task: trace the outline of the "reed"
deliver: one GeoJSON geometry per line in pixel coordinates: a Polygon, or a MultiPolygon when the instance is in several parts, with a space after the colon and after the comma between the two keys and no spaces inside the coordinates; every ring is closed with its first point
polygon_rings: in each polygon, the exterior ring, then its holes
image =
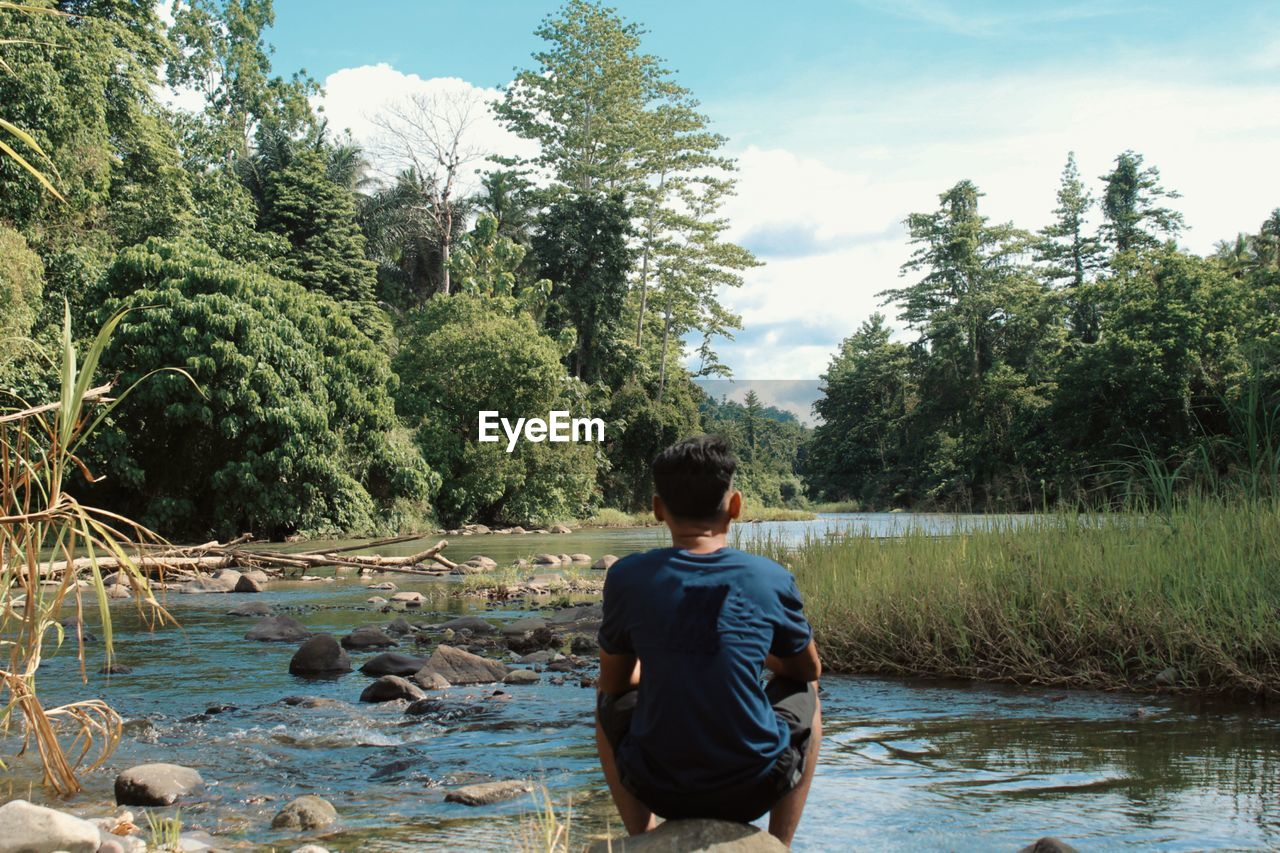
{"type": "Polygon", "coordinates": [[[1280,504],[1277,500],[1229,501],[1199,498],[1158,502],[1157,512],[1096,515],[1059,513],[1016,522],[994,519],[986,527],[960,535],[934,536],[914,529],[892,539],[876,538],[863,528],[806,540],[795,547],[762,535],[745,544],[793,568],[828,668],[832,671],[969,678],[1027,684],[1110,689],[1164,689],[1260,696],[1280,696],[1280,504]]]}
{"type": "MultiPolygon", "coordinates": [[[[91,432],[133,388],[112,400],[109,386],[90,387],[100,357],[123,314],[110,319],[81,355],[72,339],[70,310],[65,309],[58,363],[59,399],[42,405],[23,405],[0,412],[0,688],[5,702],[0,709],[0,736],[11,736],[15,727],[21,729],[20,755],[33,745],[42,764],[44,784],[63,795],[79,791],[77,772],[95,746],[99,747],[91,768],[106,759],[120,740],[121,718],[103,700],[89,699],[46,710],[39,701],[36,674],[51,642],[56,649],[68,641],[61,620],[69,617],[84,618],[87,608],[97,609],[108,663],[112,655],[112,630],[107,588],[96,561],[109,555],[118,564],[117,583],[127,586],[136,605],[153,624],[169,619],[126,543],[158,542],[158,538],[147,529],[116,514],[81,504],[67,488],[75,477],[94,478],[76,453],[91,432]],[[88,557],[81,571],[73,560],[88,557]]],[[[83,633],[78,627],[74,641],[82,681],[87,681],[83,633]]]]}

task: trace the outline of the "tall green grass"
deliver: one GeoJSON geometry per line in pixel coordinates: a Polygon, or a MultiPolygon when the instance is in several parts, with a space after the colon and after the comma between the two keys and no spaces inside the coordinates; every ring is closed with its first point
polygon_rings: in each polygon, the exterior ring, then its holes
{"type": "Polygon", "coordinates": [[[1054,514],[1015,523],[995,520],[981,530],[941,538],[914,530],[899,538],[884,539],[856,530],[787,547],[781,540],[757,537],[746,545],[793,568],[828,668],[833,671],[958,677],[1030,684],[1112,689],[1160,688],[1266,696],[1280,695],[1280,502],[1271,499],[1229,503],[1200,498],[1163,506],[1163,512],[1096,515],[1054,514]]]}

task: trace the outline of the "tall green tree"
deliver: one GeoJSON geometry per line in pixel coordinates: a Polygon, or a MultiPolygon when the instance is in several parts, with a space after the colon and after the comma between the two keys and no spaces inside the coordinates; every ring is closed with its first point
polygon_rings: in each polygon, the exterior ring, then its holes
{"type": "Polygon", "coordinates": [[[1054,211],[1055,220],[1040,232],[1036,250],[1037,258],[1043,266],[1043,274],[1053,284],[1065,287],[1073,333],[1082,341],[1090,343],[1096,340],[1099,328],[1099,316],[1085,285],[1103,264],[1103,249],[1099,239],[1088,232],[1088,217],[1096,201],[1080,178],[1073,151],[1063,171],[1057,195],[1058,204],[1054,211]]]}
{"type": "Polygon", "coordinates": [[[1125,151],[1116,157],[1113,170],[1101,178],[1105,184],[1101,204],[1104,219],[1102,237],[1115,253],[1159,247],[1162,237],[1176,237],[1185,225],[1181,212],[1161,205],[1162,200],[1180,198],[1179,192],[1165,190],[1160,183],[1159,170],[1154,166],[1144,167],[1144,157],[1132,151],[1125,151]]]}

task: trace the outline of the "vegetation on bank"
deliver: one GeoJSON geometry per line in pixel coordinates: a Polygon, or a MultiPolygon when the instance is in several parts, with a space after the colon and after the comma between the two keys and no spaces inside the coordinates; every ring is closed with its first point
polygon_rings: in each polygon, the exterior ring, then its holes
{"type": "Polygon", "coordinates": [[[1272,697],[1280,695],[1280,504],[1273,499],[1238,502],[1198,499],[1179,502],[1159,513],[1049,514],[1016,523],[998,521],[966,535],[935,536],[916,531],[889,540],[853,530],[836,536],[812,537],[795,547],[761,536],[745,544],[793,568],[829,670],[841,672],[967,678],[1035,685],[1112,689],[1166,689],[1272,697]]]}
{"type": "MultiPolygon", "coordinates": [[[[641,511],[629,513],[613,509],[606,508],[583,520],[581,526],[591,528],[617,528],[658,526],[658,522],[651,511],[641,511]]],[[[762,506],[748,499],[744,504],[739,523],[747,523],[773,521],[802,521],[816,519],[816,512],[810,509],[762,506]]]]}

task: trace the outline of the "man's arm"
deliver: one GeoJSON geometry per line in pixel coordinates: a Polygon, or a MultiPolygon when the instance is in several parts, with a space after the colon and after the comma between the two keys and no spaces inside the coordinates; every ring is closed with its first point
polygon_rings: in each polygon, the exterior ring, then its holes
{"type": "Polygon", "coordinates": [[[600,692],[611,695],[620,695],[638,686],[640,679],[640,666],[638,658],[633,654],[613,654],[600,650],[600,672],[597,685],[600,692]]]}
{"type": "MultiPolygon", "coordinates": [[[[805,649],[798,654],[786,657],[779,657],[770,653],[766,658],[765,663],[766,668],[775,673],[799,682],[806,683],[819,680],[821,673],[821,664],[815,642],[811,640],[805,649]]],[[[602,681],[604,671],[602,662],[602,681]]]]}

